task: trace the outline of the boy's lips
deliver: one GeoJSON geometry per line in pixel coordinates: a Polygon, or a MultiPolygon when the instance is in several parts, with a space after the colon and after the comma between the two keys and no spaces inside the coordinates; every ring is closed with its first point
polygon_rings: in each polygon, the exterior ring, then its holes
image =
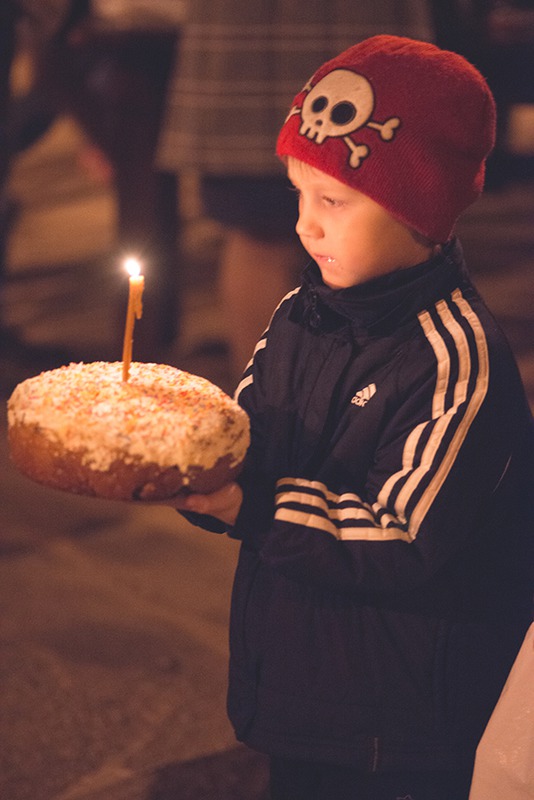
{"type": "Polygon", "coordinates": [[[316,262],[321,263],[331,264],[335,263],[336,259],[330,256],[326,255],[318,254],[314,254],[313,258],[316,262]]]}

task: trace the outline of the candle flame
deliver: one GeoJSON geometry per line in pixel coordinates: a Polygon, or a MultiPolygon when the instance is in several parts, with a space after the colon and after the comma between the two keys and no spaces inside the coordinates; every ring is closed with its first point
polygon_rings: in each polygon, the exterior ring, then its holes
{"type": "Polygon", "coordinates": [[[125,267],[131,277],[136,277],[140,275],[141,271],[141,266],[139,262],[136,258],[132,257],[125,258],[125,267]]]}

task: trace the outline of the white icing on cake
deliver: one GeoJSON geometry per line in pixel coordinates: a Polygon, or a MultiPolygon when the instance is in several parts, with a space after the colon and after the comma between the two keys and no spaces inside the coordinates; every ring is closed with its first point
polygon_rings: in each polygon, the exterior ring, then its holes
{"type": "Polygon", "coordinates": [[[167,365],[131,362],[128,382],[122,382],[122,362],[72,363],[19,383],[8,402],[8,425],[36,426],[47,438],[80,455],[84,464],[95,471],[106,471],[117,459],[129,463],[156,463],[164,468],[177,466],[185,476],[191,467],[212,468],[221,457],[231,454],[231,466],[241,462],[249,445],[249,423],[247,414],[233,399],[209,381],[167,365]]]}

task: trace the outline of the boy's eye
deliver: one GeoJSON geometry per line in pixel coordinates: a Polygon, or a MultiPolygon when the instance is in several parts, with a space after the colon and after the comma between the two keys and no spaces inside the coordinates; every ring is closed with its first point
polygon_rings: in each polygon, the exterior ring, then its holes
{"type": "Polygon", "coordinates": [[[337,200],[336,199],[329,196],[323,196],[323,200],[327,205],[332,206],[337,206],[341,205],[341,201],[337,200]]]}

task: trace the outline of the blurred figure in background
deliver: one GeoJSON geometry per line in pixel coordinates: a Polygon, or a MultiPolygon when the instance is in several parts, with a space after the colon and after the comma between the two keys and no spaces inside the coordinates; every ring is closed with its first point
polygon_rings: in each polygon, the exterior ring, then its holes
{"type": "Polygon", "coordinates": [[[59,365],[68,357],[66,353],[30,345],[21,339],[18,332],[7,327],[5,321],[3,290],[6,280],[6,255],[10,231],[17,214],[17,208],[8,195],[8,182],[13,158],[38,140],[47,130],[56,116],[57,110],[54,103],[37,78],[26,92],[19,94],[13,91],[13,70],[19,46],[19,39],[23,38],[30,55],[36,76],[40,76],[41,64],[45,62],[49,53],[65,38],[80,16],[85,14],[89,0],[2,0],[0,7],[0,358],[2,362],[2,374],[7,368],[29,366],[43,368],[59,365]]]}
{"type": "Polygon", "coordinates": [[[486,182],[487,189],[496,190],[504,188],[512,181],[534,177],[534,156],[530,153],[516,153],[510,145],[511,124],[514,106],[534,104],[534,0],[430,0],[435,24],[437,45],[460,53],[478,67],[490,85],[498,109],[496,146],[487,163],[486,182]]]}
{"type": "Polygon", "coordinates": [[[178,35],[179,14],[153,9],[151,1],[112,4],[108,12],[105,2],[89,2],[88,14],[64,44],[49,54],[46,66],[49,93],[55,95],[56,103],[77,121],[92,144],[87,153],[87,167],[105,176],[106,170],[114,187],[117,204],[117,256],[135,255],[146,264],[149,279],[144,297],[143,334],[138,343],[137,354],[143,360],[153,360],[174,339],[178,325],[176,187],[175,176],[156,170],[154,158],[168,78],[178,35]]]}
{"type": "Polygon", "coordinates": [[[504,2],[477,0],[482,7],[482,19],[478,38],[479,52],[474,54],[473,58],[486,77],[494,95],[498,107],[497,145],[492,158],[488,163],[489,187],[497,189],[504,188],[510,181],[534,178],[534,154],[515,152],[511,146],[512,119],[515,108],[534,104],[534,0],[511,0],[504,2]]]}
{"type": "Polygon", "coordinates": [[[295,81],[304,83],[316,64],[331,57],[358,40],[380,33],[392,33],[420,39],[434,39],[434,28],[426,0],[376,0],[373,4],[340,0],[333,5],[316,0],[303,4],[298,0],[273,3],[244,0],[195,0],[189,7],[180,42],[180,47],[169,88],[158,155],[159,167],[176,174],[195,169],[201,177],[201,193],[205,214],[221,223],[226,234],[219,265],[219,289],[233,381],[239,377],[276,304],[295,284],[306,259],[294,230],[297,217],[297,202],[274,155],[275,138],[287,111],[287,104],[294,91],[295,81]]]}
{"type": "MultiPolygon", "coordinates": [[[[13,157],[35,143],[61,114],[71,116],[81,128],[88,142],[81,164],[95,179],[112,183],[117,201],[117,249],[120,255],[137,254],[152,270],[144,308],[144,336],[140,339],[139,356],[156,358],[160,349],[173,341],[178,324],[176,280],[176,247],[177,225],[175,176],[155,170],[154,156],[167,78],[173,58],[180,13],[158,9],[152,14],[150,0],[146,4],[146,14],[139,2],[122,4],[119,13],[100,15],[97,9],[107,5],[89,0],[6,0],[0,6],[0,136],[1,140],[0,175],[2,186],[0,217],[0,288],[6,284],[5,256],[8,238],[17,210],[7,193],[7,182],[13,157]],[[12,66],[20,49],[28,56],[30,78],[23,92],[12,92],[12,66]]],[[[65,362],[72,354],[46,352],[25,342],[20,331],[7,330],[0,320],[0,352],[3,357],[33,370],[65,362]]]]}

